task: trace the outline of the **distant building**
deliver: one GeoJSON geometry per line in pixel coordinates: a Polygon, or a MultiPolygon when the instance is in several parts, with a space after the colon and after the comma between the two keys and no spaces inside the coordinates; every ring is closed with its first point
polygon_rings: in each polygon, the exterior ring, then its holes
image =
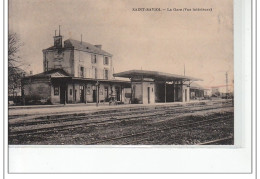
{"type": "Polygon", "coordinates": [[[215,86],[211,87],[212,95],[212,96],[217,97],[221,97],[223,98],[228,97],[232,97],[233,95],[233,85],[232,85],[228,84],[230,85],[225,85],[215,86]]]}
{"type": "Polygon", "coordinates": [[[204,97],[204,94],[205,88],[198,84],[194,82],[192,84],[191,82],[190,89],[190,98],[191,100],[200,99],[204,97]]]}
{"type": "Polygon", "coordinates": [[[220,95],[219,87],[212,87],[211,89],[212,93],[211,91],[213,97],[219,97],[220,95]]]}
{"type": "Polygon", "coordinates": [[[43,54],[43,73],[30,76],[23,78],[22,85],[23,83],[23,94],[26,105],[35,103],[44,104],[53,104],[101,102],[107,102],[113,98],[115,101],[128,101],[125,96],[125,89],[130,87],[130,82],[128,81],[116,80],[113,76],[113,63],[112,54],[109,53],[103,50],[101,45],[93,45],[89,43],[70,39],[64,41],[64,46],[62,43],[62,36],[59,34],[58,36],[54,35],[54,46],[42,50],[43,54]]]}

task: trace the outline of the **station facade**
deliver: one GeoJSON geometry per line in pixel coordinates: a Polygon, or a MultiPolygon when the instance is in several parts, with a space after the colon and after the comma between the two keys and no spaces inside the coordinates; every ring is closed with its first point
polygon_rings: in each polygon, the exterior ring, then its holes
{"type": "Polygon", "coordinates": [[[115,79],[113,76],[113,63],[112,54],[109,53],[103,50],[101,45],[94,45],[84,42],[71,39],[65,40],[63,46],[62,36],[59,34],[58,36],[54,35],[54,46],[43,50],[43,73],[25,77],[22,80],[22,93],[25,104],[33,104],[37,103],[42,104],[54,104],[77,103],[107,102],[112,99],[116,101],[125,102],[129,102],[129,94],[126,96],[127,91],[130,91],[130,81],[125,80],[125,81],[115,79]]]}
{"type": "Polygon", "coordinates": [[[35,75],[27,76],[22,79],[22,93],[24,104],[50,104],[83,103],[98,103],[115,101],[124,103],[151,104],[163,102],[190,102],[190,86],[192,82],[200,80],[192,77],[178,75],[156,71],[138,70],[132,70],[114,74],[113,71],[113,62],[112,55],[102,49],[102,45],[93,45],[89,43],[71,39],[65,40],[63,45],[62,36],[59,34],[54,36],[54,45],[46,49],[42,50],[43,54],[43,72],[35,75]],[[118,80],[118,77],[126,78],[126,80],[118,80]]]}

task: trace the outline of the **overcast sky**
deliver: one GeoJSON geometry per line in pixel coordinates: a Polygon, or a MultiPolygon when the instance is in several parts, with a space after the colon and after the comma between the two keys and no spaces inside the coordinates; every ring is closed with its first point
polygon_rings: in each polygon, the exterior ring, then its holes
{"type": "Polygon", "coordinates": [[[152,70],[166,72],[183,75],[184,71],[184,63],[186,68],[186,75],[204,79],[201,85],[208,86],[225,85],[225,72],[229,73],[229,81],[232,82],[233,74],[233,0],[227,0],[123,0],[9,0],[9,30],[19,34],[20,38],[24,45],[21,49],[21,58],[31,66],[27,70],[33,70],[33,74],[43,72],[43,59],[42,50],[53,45],[54,29],[58,30],[58,26],[61,25],[61,33],[64,37],[63,40],[70,38],[80,40],[80,36],[83,35],[83,40],[92,44],[102,44],[102,48],[113,55],[115,72],[119,72],[134,69],[152,70]],[[175,11],[145,12],[140,12],[132,11],[132,8],[212,8],[213,12],[179,12],[175,11]]]}

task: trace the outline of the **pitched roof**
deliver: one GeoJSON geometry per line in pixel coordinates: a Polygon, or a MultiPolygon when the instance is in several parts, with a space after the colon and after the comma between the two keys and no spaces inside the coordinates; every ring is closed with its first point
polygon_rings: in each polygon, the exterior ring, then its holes
{"type": "Polygon", "coordinates": [[[29,77],[48,77],[57,78],[66,77],[70,77],[70,75],[68,73],[61,69],[54,69],[44,72],[34,75],[28,76],[29,77]]]}
{"type": "Polygon", "coordinates": [[[83,42],[72,39],[69,39],[64,41],[64,46],[65,48],[70,46],[74,47],[74,49],[80,50],[92,53],[104,55],[108,56],[112,56],[113,55],[97,47],[96,46],[86,42],[83,42]]]}
{"type": "Polygon", "coordinates": [[[169,73],[160,72],[156,71],[138,70],[128,70],[130,71],[126,71],[118,73],[112,74],[116,77],[123,77],[130,78],[136,76],[142,76],[146,78],[151,78],[157,80],[170,80],[168,81],[175,80],[181,80],[198,81],[203,81],[200,79],[187,76],[178,75],[169,73]]]}

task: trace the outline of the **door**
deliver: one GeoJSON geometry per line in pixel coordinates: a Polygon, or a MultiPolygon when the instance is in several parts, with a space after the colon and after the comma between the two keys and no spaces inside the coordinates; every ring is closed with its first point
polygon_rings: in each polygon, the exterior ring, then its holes
{"type": "Polygon", "coordinates": [[[147,95],[148,93],[148,104],[150,104],[150,87],[147,88],[148,92],[147,95]]]}
{"type": "Polygon", "coordinates": [[[96,99],[97,95],[96,90],[93,90],[93,102],[97,102],[97,97],[96,99]]]}
{"type": "Polygon", "coordinates": [[[108,102],[109,100],[108,87],[105,87],[104,89],[105,101],[108,102]]]}
{"type": "Polygon", "coordinates": [[[185,102],[187,102],[187,89],[185,89],[185,102]]]}
{"type": "Polygon", "coordinates": [[[80,94],[79,93],[80,96],[80,102],[84,102],[84,86],[80,86],[80,92],[79,90],[80,94]]]}
{"type": "Polygon", "coordinates": [[[116,89],[116,100],[119,101],[120,101],[120,91],[119,87],[116,87],[115,91],[116,89]]]}
{"type": "Polygon", "coordinates": [[[66,86],[65,85],[61,85],[60,88],[60,102],[61,104],[65,104],[66,96],[66,86]]]}

